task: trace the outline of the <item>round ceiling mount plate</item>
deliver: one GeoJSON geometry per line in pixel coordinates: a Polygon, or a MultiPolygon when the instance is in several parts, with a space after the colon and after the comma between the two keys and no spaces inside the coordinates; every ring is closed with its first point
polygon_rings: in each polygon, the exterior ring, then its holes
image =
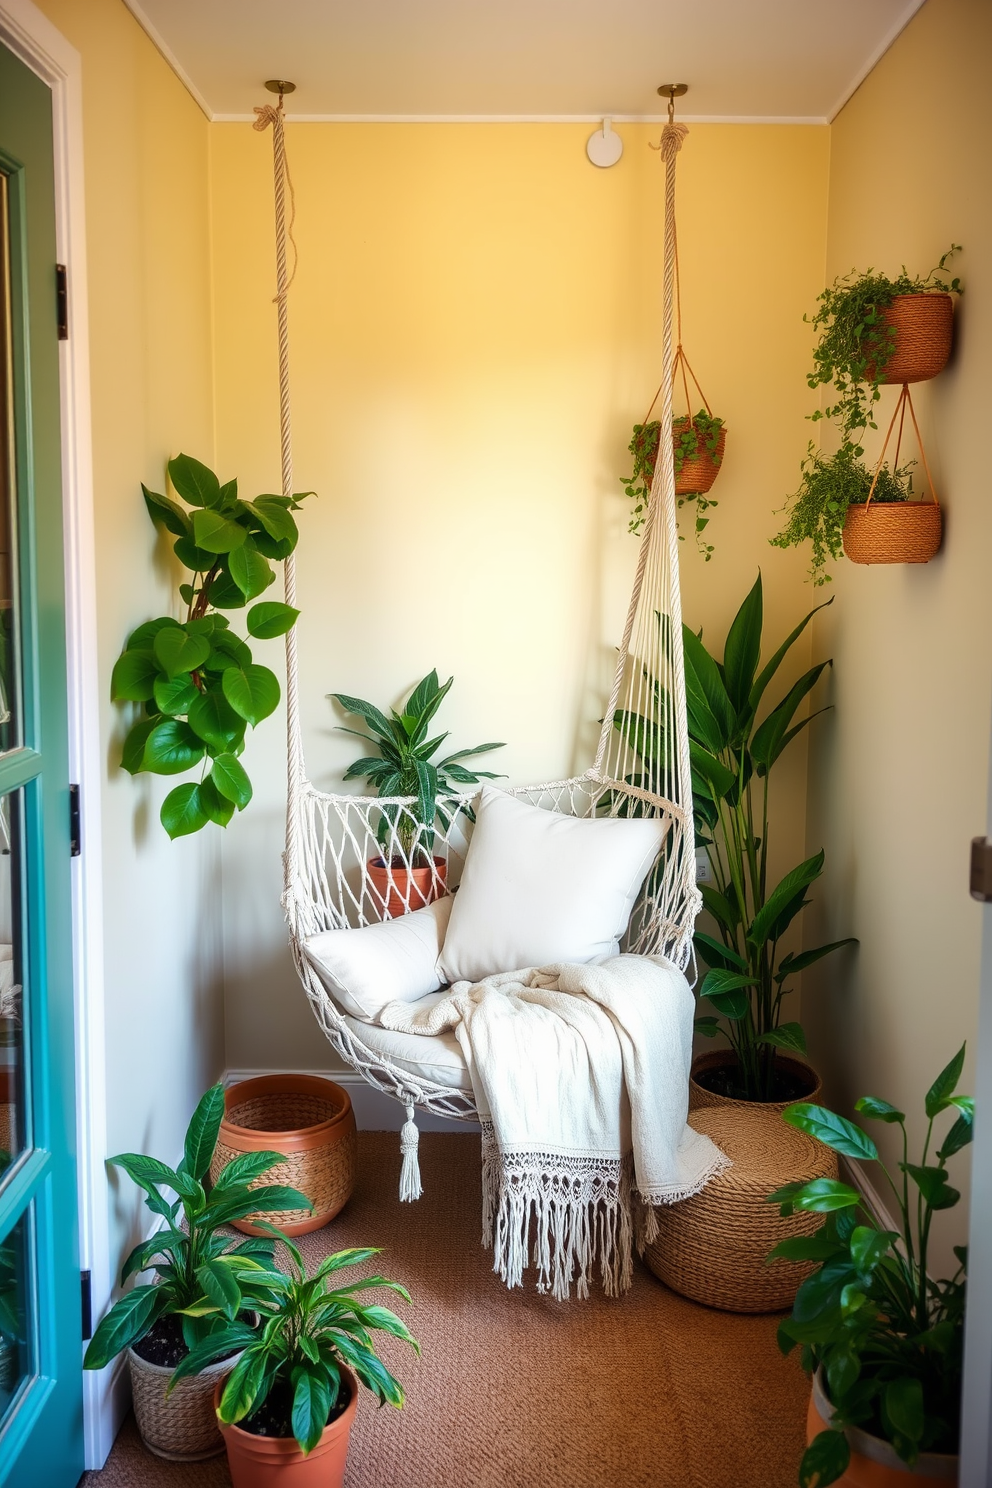
{"type": "Polygon", "coordinates": [[[277,79],[265,80],[264,86],[268,91],[282,95],[289,94],[296,90],[296,84],[290,81],[277,79]]]}
{"type": "Polygon", "coordinates": [[[589,160],[598,167],[604,168],[612,166],[618,162],[623,152],[622,138],[612,130],[607,120],[602,130],[595,131],[588,139],[586,149],[589,160]]]}
{"type": "Polygon", "coordinates": [[[657,91],[659,95],[671,99],[683,96],[688,92],[688,85],[684,83],[667,83],[658,87],[657,91]]]}

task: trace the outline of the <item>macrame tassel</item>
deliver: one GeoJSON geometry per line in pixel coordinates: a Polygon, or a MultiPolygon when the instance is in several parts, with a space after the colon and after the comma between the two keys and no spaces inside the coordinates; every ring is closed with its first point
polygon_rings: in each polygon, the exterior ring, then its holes
{"type": "Polygon", "coordinates": [[[399,1196],[401,1202],[411,1202],[419,1199],[422,1193],[422,1188],[418,1157],[419,1133],[415,1121],[415,1112],[413,1104],[407,1104],[405,1109],[407,1118],[401,1130],[401,1144],[402,1161],[399,1196]]]}

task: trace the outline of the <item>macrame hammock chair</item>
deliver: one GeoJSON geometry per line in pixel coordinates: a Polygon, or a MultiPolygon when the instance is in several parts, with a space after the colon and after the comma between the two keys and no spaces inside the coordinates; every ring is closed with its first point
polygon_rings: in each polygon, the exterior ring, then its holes
{"type": "MultiPolygon", "coordinates": [[[[370,858],[394,865],[432,859],[430,898],[457,888],[472,821],[459,808],[477,800],[478,787],[444,799],[444,810],[430,829],[419,823],[416,799],[329,793],[318,789],[307,777],[300,720],[296,627],[286,636],[288,780],[283,902],[295,965],[321,1030],[340,1058],[372,1086],[403,1104],[401,1199],[420,1197],[415,1108],[452,1119],[479,1119],[464,1058],[453,1034],[430,1037],[398,1033],[354,1018],[337,1005],[307,959],[303,942],[322,931],[364,927],[423,904],[399,872],[384,894],[369,876],[370,858]]],[[[696,886],[692,804],[683,662],[673,441],[662,438],[616,670],[592,768],[573,778],[511,789],[511,795],[536,806],[577,817],[641,815],[668,821],[663,850],[641,891],[621,946],[628,954],[662,954],[683,971],[690,960],[693,925],[701,902],[696,886]]],[[[293,492],[288,326],[287,195],[293,200],[286,162],[282,98],[277,106],[256,107],[256,130],[273,129],[282,484],[286,496],[293,492]]],[[[674,122],[671,108],[660,146],[665,172],[662,431],[672,428],[676,158],[688,129],[674,122]]],[[[291,554],[284,564],[285,602],[296,607],[295,561],[291,554]]]]}

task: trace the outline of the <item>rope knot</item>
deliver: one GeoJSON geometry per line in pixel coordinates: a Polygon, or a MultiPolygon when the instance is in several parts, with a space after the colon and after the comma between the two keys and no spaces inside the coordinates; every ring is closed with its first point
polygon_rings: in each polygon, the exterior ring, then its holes
{"type": "Polygon", "coordinates": [[[258,116],[251,127],[258,131],[264,131],[270,124],[275,125],[278,111],[274,106],[267,104],[262,106],[254,106],[254,113],[258,116]]]}
{"type": "Polygon", "coordinates": [[[674,157],[680,149],[689,131],[686,125],[679,123],[667,123],[663,129],[660,147],[663,156],[667,159],[674,157]]]}

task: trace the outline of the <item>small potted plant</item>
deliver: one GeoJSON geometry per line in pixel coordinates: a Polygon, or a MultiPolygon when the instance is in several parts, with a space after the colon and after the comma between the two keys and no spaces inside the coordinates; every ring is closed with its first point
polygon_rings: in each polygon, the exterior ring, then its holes
{"type": "Polygon", "coordinates": [[[913,1485],[956,1481],[964,1325],[966,1250],[955,1246],[958,1269],[948,1280],[931,1277],[927,1264],[933,1214],[956,1206],[960,1194],[948,1181],[947,1162],[973,1139],[974,1101],[956,1092],[966,1052],[963,1046],[925,1094],[926,1136],[918,1162],[909,1161],[905,1114],[885,1100],[865,1095],[854,1108],[864,1118],[899,1126],[904,1156],[894,1177],[869,1136],[857,1125],[817,1105],[797,1104],[784,1111],[784,1120],[853,1161],[878,1163],[898,1211],[898,1230],[882,1229],[856,1189],[835,1179],[787,1186],[769,1197],[786,1214],[802,1212],[827,1216],[816,1234],[779,1243],[768,1257],[814,1262],[817,1268],[797,1292],[792,1316],[779,1324],[778,1339],[784,1353],[801,1346],[803,1367],[814,1377],[808,1420],[808,1446],[799,1471],[799,1485],[881,1481],[880,1464],[889,1474],[885,1479],[913,1485]],[[934,1122],[945,1114],[954,1119],[934,1154],[934,1122]]]}
{"type": "Polygon", "coordinates": [[[893,470],[886,464],[881,465],[872,491],[872,473],[864,463],[858,446],[846,440],[833,455],[825,456],[811,441],[803,464],[800,488],[788,500],[786,526],[772,541],[774,546],[786,548],[810,541],[812,557],[810,577],[815,587],[831,582],[826,567],[828,560],[839,560],[850,506],[867,503],[870,493],[873,504],[907,503],[913,492],[912,472],[915,462],[911,461],[893,470]]]}
{"type": "Polygon", "coordinates": [[[84,1356],[85,1369],[102,1369],[120,1352],[127,1350],[135,1413],[144,1444],[155,1454],[177,1460],[196,1460],[224,1450],[211,1406],[214,1379],[231,1368],[233,1350],[215,1354],[214,1378],[188,1381],[182,1390],[166,1399],[166,1386],[174,1367],[219,1327],[216,1315],[188,1311],[204,1296],[227,1297],[233,1294],[232,1276],[244,1260],[254,1257],[271,1260],[274,1240],[263,1236],[232,1245],[224,1227],[249,1213],[310,1209],[309,1200],[297,1190],[277,1185],[254,1186],[279,1159],[275,1152],[255,1152],[232,1161],[208,1192],[204,1187],[224,1111],[224,1087],[219,1083],[205,1093],[194,1112],[186,1134],[183,1159],[176,1171],[153,1157],[126,1153],[112,1159],[145,1193],[145,1204],[163,1227],[130,1253],[121,1272],[121,1286],[136,1274],[153,1270],[156,1282],[134,1286],[113,1305],[97,1327],[84,1356]],[[178,1196],[173,1200],[164,1196],[163,1188],[178,1196]]]}
{"type": "Polygon", "coordinates": [[[193,1311],[216,1319],[217,1329],[185,1358],[173,1375],[170,1390],[209,1367],[224,1354],[241,1353],[228,1378],[214,1384],[214,1396],[234,1488],[263,1488],[277,1481],[289,1488],[341,1488],[360,1383],[384,1403],[403,1406],[403,1388],[374,1352],[371,1333],[380,1330],[405,1341],[419,1354],[419,1346],[400,1318],[386,1307],[359,1302],[357,1293],[384,1287],[410,1300],[404,1287],[377,1275],[335,1290],[328,1283],[340,1269],[365,1262],[378,1253],[376,1249],[349,1249],[326,1257],[310,1275],[294,1242],[283,1239],[290,1260],[289,1274],[245,1257],[229,1295],[222,1300],[203,1296],[193,1311]],[[258,1318],[254,1326],[239,1321],[238,1313],[251,1310],[258,1318]]]}
{"type": "MultiPolygon", "coordinates": [[[[726,430],[723,420],[703,408],[694,416],[684,415],[673,418],[672,433],[677,504],[695,503],[695,529],[697,546],[708,562],[714,550],[702,537],[710,518],[705,514],[718,503],[707,499],[722,464],[726,440],[726,430]]],[[[643,527],[659,449],[660,421],[653,420],[635,425],[628,449],[634,458],[632,474],[622,480],[625,492],[634,504],[629,523],[629,532],[637,534],[643,527]]]]}
{"type": "MultiPolygon", "coordinates": [[[[452,685],[453,677],[441,685],[435,668],[415,686],[401,712],[391,709],[388,717],[368,701],[337,692],[330,695],[346,712],[363,718],[370,732],[343,729],[375,747],[379,754],[358,759],[348,769],[343,779],[366,779],[384,800],[376,835],[383,854],[369,862],[366,869],[382,916],[388,919],[424,906],[445,892],[446,861],[433,855],[435,821],[447,829],[451,822],[450,802],[461,787],[498,777],[491,772],[470,770],[460,761],[505,746],[496,741],[452,752],[436,762],[433,758],[447,738],[447,733],[428,737],[430,724],[452,685]]],[[[462,805],[458,808],[471,819],[471,809],[462,805]]]]}
{"type": "MultiPolygon", "coordinates": [[[[241,762],[246,732],[274,711],[281,695],[278,680],[269,668],[254,663],[249,645],[231,629],[225,610],[239,609],[260,596],[276,577],[270,561],[287,558],[299,541],[294,514],[306,495],[239,498],[236,479],[222,485],[215,474],[199,461],[181,454],[168,463],[171,485],[191,510],[169,497],[142,488],[150,519],[177,537],[172,549],[192,579],[178,588],[187,613],[182,621],[167,615],[141,624],[131,635],[112,672],[112,701],[143,705],[143,715],[132,724],[123,744],[122,765],[126,771],[174,775],[200,768],[200,779],[181,783],[166,795],[159,814],[171,839],[198,831],[211,822],[224,827],[252,798],[252,785],[241,762]]],[[[253,639],[281,636],[293,626],[299,611],[282,603],[264,600],[248,609],[245,626],[253,639]]]]}

